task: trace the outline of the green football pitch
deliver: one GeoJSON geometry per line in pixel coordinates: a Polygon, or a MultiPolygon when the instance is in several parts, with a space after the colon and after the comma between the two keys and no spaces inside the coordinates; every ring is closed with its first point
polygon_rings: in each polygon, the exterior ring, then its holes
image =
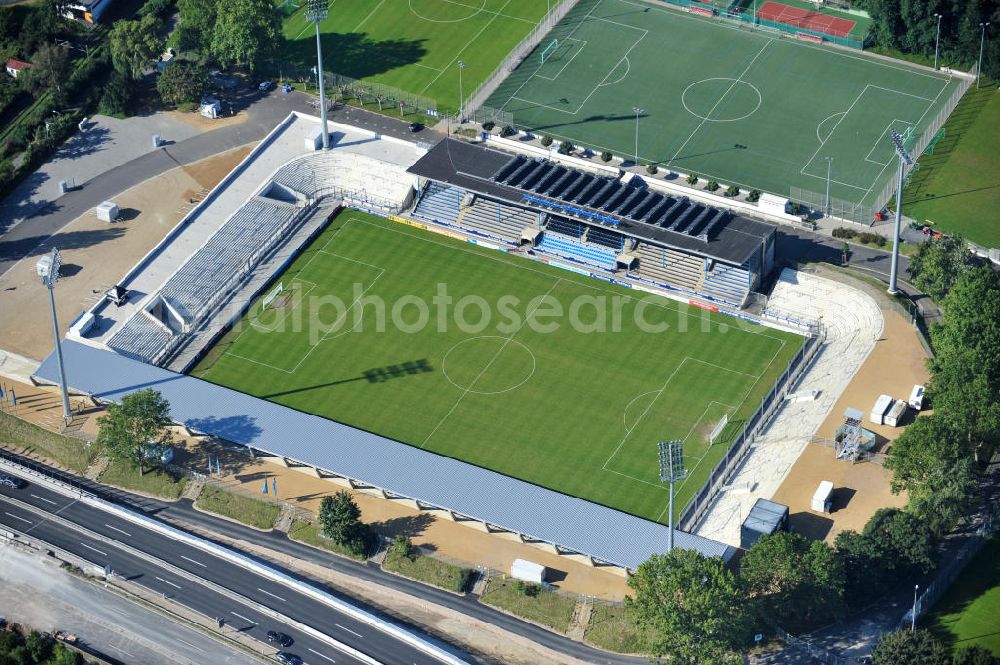
{"type": "Polygon", "coordinates": [[[846,50],[816,45],[667,8],[626,0],[582,0],[486,102],[490,106],[512,112],[517,126],[631,159],[635,151],[638,107],[638,160],[728,183],[789,196],[791,186],[817,193],[815,200],[822,202],[830,166],[831,197],[871,207],[895,172],[896,159],[889,130],[922,132],[959,84],[948,76],[846,50]],[[551,47],[552,51],[543,60],[541,50],[551,47]]]}
{"type": "MultiPolygon", "coordinates": [[[[460,90],[458,61],[464,62],[461,85],[466,96],[478,86],[546,14],[546,0],[331,0],[328,17],[321,24],[325,71],[396,87],[404,91],[436,100],[443,111],[457,110],[460,90]]],[[[305,17],[305,0],[285,0],[278,5],[286,17],[283,28],[290,50],[285,56],[307,68],[315,66],[315,30],[305,17]]]]}
{"type": "Polygon", "coordinates": [[[683,439],[689,476],[678,487],[677,513],[701,486],[736,434],[801,346],[801,337],[751,324],[672,301],[354,211],[342,212],[278,280],[282,289],[265,308],[261,303],[278,289],[272,286],[191,373],[207,380],[566,493],[652,519],[665,520],[667,490],[658,480],[657,441],[683,439]],[[711,446],[710,433],[726,415],[729,421],[711,446]]]}

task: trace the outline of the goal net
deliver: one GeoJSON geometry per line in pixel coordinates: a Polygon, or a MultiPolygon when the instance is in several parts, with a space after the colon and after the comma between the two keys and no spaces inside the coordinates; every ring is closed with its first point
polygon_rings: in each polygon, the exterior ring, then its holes
{"type": "Polygon", "coordinates": [[[717,424],[710,434],[709,439],[710,445],[715,443],[715,442],[722,433],[728,423],[728,414],[725,414],[722,418],[717,424]]]}
{"type": "Polygon", "coordinates": [[[541,63],[545,63],[554,53],[558,46],[558,39],[554,39],[541,51],[541,63]]]}
{"type": "Polygon", "coordinates": [[[279,284],[270,292],[265,296],[262,302],[262,310],[266,310],[273,302],[283,291],[283,283],[279,282],[279,284]]]}

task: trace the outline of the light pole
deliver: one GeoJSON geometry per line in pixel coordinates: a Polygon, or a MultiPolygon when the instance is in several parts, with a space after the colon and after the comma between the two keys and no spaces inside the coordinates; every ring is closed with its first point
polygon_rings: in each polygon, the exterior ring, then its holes
{"type": "Polygon", "coordinates": [[[683,445],[681,440],[674,440],[667,442],[658,442],[658,452],[660,468],[659,472],[661,482],[669,482],[668,526],[669,530],[668,541],[668,552],[673,549],[674,541],[674,512],[673,505],[675,481],[685,478],[687,473],[683,463],[683,445]]]}
{"type": "Polygon", "coordinates": [[[893,248],[891,263],[890,279],[888,293],[895,296],[898,292],[897,285],[898,260],[899,256],[899,237],[901,232],[902,204],[905,166],[913,164],[913,160],[904,147],[902,138],[898,132],[891,130],[891,136],[899,159],[896,201],[896,210],[894,227],[893,248]]]}
{"type": "Polygon", "coordinates": [[[51,312],[58,368],[60,379],[60,383],[64,421],[68,425],[72,420],[69,402],[60,335],[54,298],[54,286],[58,279],[62,260],[58,249],[54,247],[50,254],[41,258],[36,264],[36,271],[43,283],[48,289],[50,297],[51,312]]]}
{"type": "Polygon", "coordinates": [[[320,22],[328,17],[328,6],[326,0],[308,0],[306,17],[315,23],[317,52],[317,75],[319,87],[319,97],[322,138],[322,145],[324,150],[329,149],[329,136],[327,122],[327,112],[325,100],[325,77],[323,72],[321,39],[320,32],[320,22]]]}
{"type": "Polygon", "coordinates": [[[830,212],[830,192],[831,174],[833,157],[827,156],[826,160],[828,164],[828,169],[826,185],[825,206],[824,213],[829,216],[830,212]]]}
{"type": "Polygon", "coordinates": [[[977,70],[976,88],[979,89],[981,74],[983,56],[985,33],[985,28],[989,26],[990,22],[983,22],[979,24],[981,28],[981,45],[979,59],[979,64],[977,70]]]}
{"type": "Polygon", "coordinates": [[[938,68],[939,51],[940,35],[940,31],[942,14],[936,13],[934,15],[937,19],[937,28],[936,37],[935,54],[934,67],[936,71],[938,68]]]}
{"type": "Polygon", "coordinates": [[[917,607],[917,597],[919,588],[919,584],[915,584],[914,589],[914,599],[913,606],[911,612],[911,632],[915,632],[915,627],[917,607]]]}
{"type": "Polygon", "coordinates": [[[636,166],[638,166],[639,140],[639,122],[640,114],[644,112],[644,110],[636,106],[632,109],[635,114],[636,123],[635,124],[635,142],[634,161],[636,166]]]}
{"type": "Polygon", "coordinates": [[[465,67],[464,61],[460,60],[457,62],[459,70],[459,89],[460,93],[459,106],[459,122],[460,124],[464,122],[464,102],[463,79],[463,71],[465,67]]]}

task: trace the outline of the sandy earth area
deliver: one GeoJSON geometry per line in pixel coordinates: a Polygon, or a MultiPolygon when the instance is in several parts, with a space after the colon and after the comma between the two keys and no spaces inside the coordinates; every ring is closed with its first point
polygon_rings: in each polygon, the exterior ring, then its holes
{"type": "Polygon", "coordinates": [[[216,185],[248,153],[252,146],[244,146],[185,167],[179,167],[114,197],[126,221],[110,224],[98,220],[92,211],[78,218],[44,243],[0,278],[0,348],[37,360],[43,359],[53,348],[48,297],[34,270],[36,259],[57,245],[63,257],[62,276],[56,288],[57,314],[62,332],[66,332],[77,316],[92,305],[167,234],[207,191],[216,185]]]}

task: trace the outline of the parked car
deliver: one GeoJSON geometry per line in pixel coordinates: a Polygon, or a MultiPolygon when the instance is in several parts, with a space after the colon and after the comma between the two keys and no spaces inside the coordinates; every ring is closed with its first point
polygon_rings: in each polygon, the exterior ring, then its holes
{"type": "Polygon", "coordinates": [[[273,84],[271,81],[263,81],[259,83],[258,88],[260,92],[266,92],[272,88],[273,84]]]}
{"type": "Polygon", "coordinates": [[[284,665],[302,665],[303,662],[301,658],[294,654],[280,651],[275,654],[275,658],[284,665]]]}
{"type": "Polygon", "coordinates": [[[272,630],[267,632],[267,639],[269,643],[277,645],[281,647],[288,647],[293,643],[293,639],[286,634],[272,630]]]}
{"type": "Polygon", "coordinates": [[[6,475],[0,475],[0,486],[1,486],[13,489],[19,489],[26,486],[27,482],[20,478],[6,475]]]}
{"type": "Polygon", "coordinates": [[[412,122],[409,126],[409,130],[415,133],[424,130],[424,124],[420,122],[412,122]]]}

